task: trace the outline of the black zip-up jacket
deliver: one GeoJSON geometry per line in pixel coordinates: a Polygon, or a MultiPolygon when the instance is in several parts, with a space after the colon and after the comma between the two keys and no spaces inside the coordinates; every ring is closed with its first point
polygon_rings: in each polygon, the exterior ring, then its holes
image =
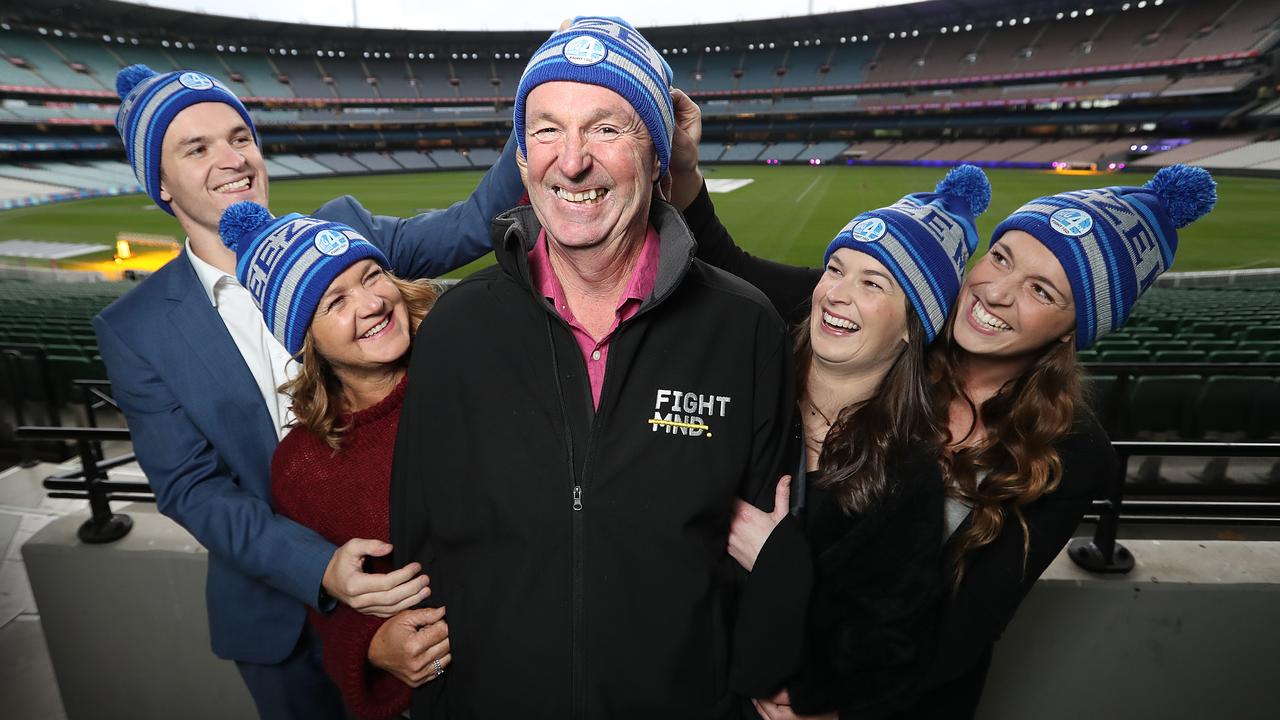
{"type": "Polygon", "coordinates": [[[515,208],[494,219],[495,266],[466,279],[441,298],[417,332],[394,461],[391,496],[391,532],[397,564],[420,560],[432,578],[431,605],[446,605],[453,661],[445,674],[414,693],[413,718],[735,718],[739,707],[727,687],[735,572],[726,545],[733,499],[771,497],[792,404],[789,349],[781,319],[758,290],[738,278],[694,260],[695,245],[678,211],[657,201],[649,217],[662,239],[655,290],[614,334],[598,412],[593,405],[585,363],[566,323],[533,287],[526,257],[541,230],[531,207],[515,208]]]}

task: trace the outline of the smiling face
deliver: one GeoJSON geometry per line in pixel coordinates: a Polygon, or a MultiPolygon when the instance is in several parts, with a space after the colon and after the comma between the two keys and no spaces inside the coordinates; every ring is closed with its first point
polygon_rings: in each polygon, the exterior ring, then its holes
{"type": "Polygon", "coordinates": [[[161,198],[170,204],[176,216],[188,231],[199,228],[217,237],[219,219],[226,208],[239,201],[248,200],[267,206],[268,180],[264,161],[250,129],[236,110],[224,103],[207,102],[193,105],[178,113],[165,132],[162,148],[161,171],[161,198]]]}
{"type": "Polygon", "coordinates": [[[354,264],[336,278],[322,297],[312,320],[309,332],[316,352],[329,362],[338,378],[347,386],[358,378],[386,376],[409,351],[410,333],[406,303],[399,290],[376,260],[366,258],[354,264]]]}
{"type": "Polygon", "coordinates": [[[659,161],[646,127],[632,106],[618,94],[600,86],[566,82],[548,82],[534,88],[526,97],[526,158],[520,164],[521,174],[536,215],[551,238],[567,250],[616,245],[628,239],[644,238],[654,185],[659,175],[659,161]]]}
{"type": "Polygon", "coordinates": [[[824,364],[843,373],[882,373],[887,371],[905,348],[908,337],[906,296],[891,272],[880,262],[869,254],[842,247],[833,253],[813,292],[809,331],[814,362],[824,364]]]}
{"type": "Polygon", "coordinates": [[[958,309],[953,320],[953,338],[961,348],[972,354],[1010,358],[1037,353],[1051,342],[1070,342],[1076,321],[1075,308],[1071,288],[1061,264],[1049,249],[1028,233],[1020,230],[1010,230],[1001,236],[967,275],[961,289],[958,309]]]}

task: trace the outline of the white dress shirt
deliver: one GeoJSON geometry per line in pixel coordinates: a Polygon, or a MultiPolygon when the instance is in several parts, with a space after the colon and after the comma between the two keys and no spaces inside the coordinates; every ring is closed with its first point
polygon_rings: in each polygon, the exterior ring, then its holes
{"type": "Polygon", "coordinates": [[[259,309],[250,294],[234,276],[226,274],[195,255],[188,238],[186,251],[201,284],[230,334],[252,375],[270,415],[278,440],[283,438],[293,418],[291,398],[277,391],[279,387],[296,376],[300,368],[267,327],[259,309]]]}

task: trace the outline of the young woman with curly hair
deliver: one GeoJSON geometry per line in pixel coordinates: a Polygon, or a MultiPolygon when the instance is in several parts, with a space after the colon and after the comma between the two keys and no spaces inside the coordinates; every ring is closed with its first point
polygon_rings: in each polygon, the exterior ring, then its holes
{"type": "Polygon", "coordinates": [[[979,703],[994,644],[1031,587],[1062,549],[1107,479],[1120,471],[1108,438],[1084,401],[1082,368],[1075,353],[1126,322],[1137,299],[1174,260],[1178,230],[1209,211],[1217,200],[1214,182],[1204,169],[1176,166],[1163,169],[1143,187],[1114,187],[1067,192],[1030,201],[999,224],[988,252],[967,274],[952,321],[928,358],[934,411],[941,420],[935,442],[948,450],[942,457],[947,487],[946,551],[952,591],[944,607],[936,653],[922,684],[922,696],[907,718],[971,718],[979,703]]]}

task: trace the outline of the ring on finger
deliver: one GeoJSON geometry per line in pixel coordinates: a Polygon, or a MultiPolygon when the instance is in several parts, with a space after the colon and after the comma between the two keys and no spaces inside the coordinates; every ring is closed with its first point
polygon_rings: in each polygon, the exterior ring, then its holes
{"type": "Polygon", "coordinates": [[[444,669],[439,657],[431,662],[435,672],[435,677],[439,677],[444,674],[444,669]]]}

